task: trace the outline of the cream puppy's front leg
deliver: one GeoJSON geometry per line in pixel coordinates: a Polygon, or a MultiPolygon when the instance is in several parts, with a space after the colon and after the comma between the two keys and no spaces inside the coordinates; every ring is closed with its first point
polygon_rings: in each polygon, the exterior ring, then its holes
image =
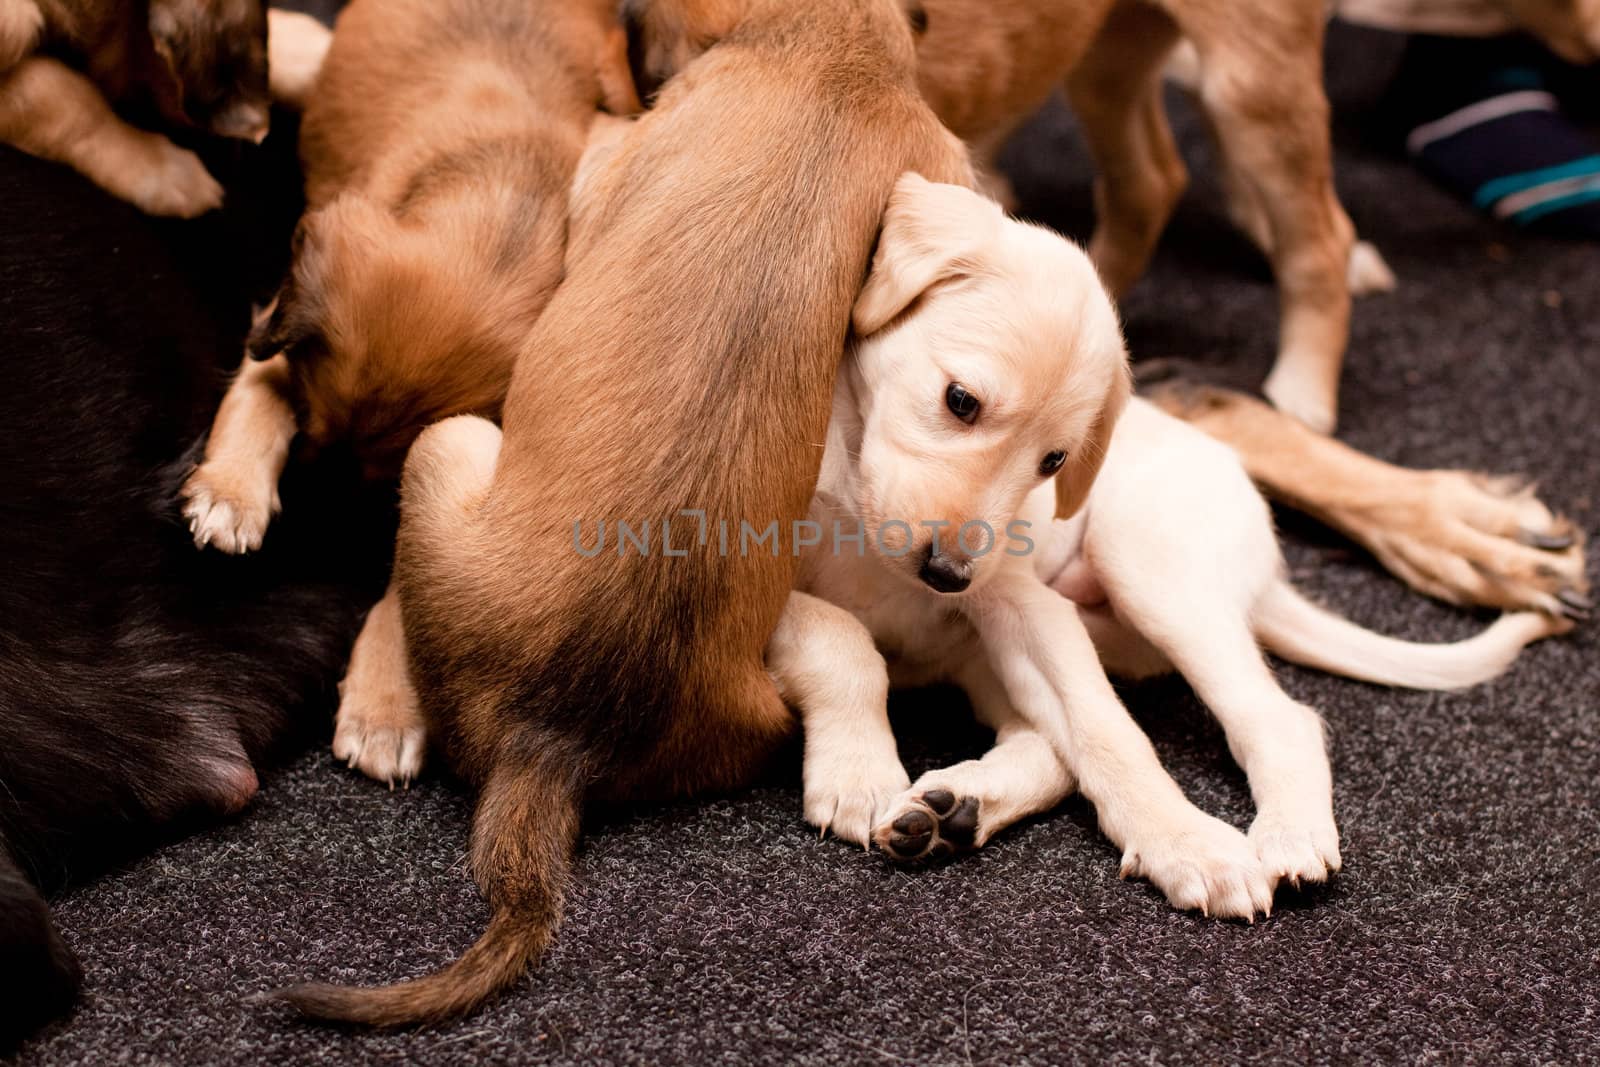
{"type": "Polygon", "coordinates": [[[1018,713],[1048,738],[1096,810],[1103,831],[1123,852],[1121,874],[1149,878],[1178,909],[1198,909],[1210,916],[1248,919],[1270,911],[1272,890],[1254,848],[1241,832],[1195,808],[1163,769],[1150,742],[1118,700],[1074,605],[1040,582],[1029,570],[1018,568],[999,573],[972,601],[968,612],[979,632],[985,653],[1018,713]]]}
{"type": "Polygon", "coordinates": [[[804,811],[808,823],[866,848],[875,824],[910,781],[899,758],[887,713],[889,683],[886,665],[866,628],[851,613],[807,593],[793,592],[768,646],[765,663],[785,701],[800,711],[804,730],[804,811]]]}
{"type": "Polygon", "coordinates": [[[203,460],[181,489],[184,513],[197,547],[213,546],[224,552],[242,554],[259,548],[271,519],[280,509],[278,485],[297,426],[289,395],[290,370],[287,357],[282,353],[262,362],[247,356],[224,398],[207,439],[203,460]]]}

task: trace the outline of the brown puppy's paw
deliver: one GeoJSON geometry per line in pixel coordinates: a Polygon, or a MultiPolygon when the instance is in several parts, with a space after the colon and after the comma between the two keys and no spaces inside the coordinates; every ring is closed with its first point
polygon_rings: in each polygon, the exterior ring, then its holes
{"type": "Polygon", "coordinates": [[[212,546],[229,554],[243,554],[260,548],[268,525],[281,506],[275,484],[268,472],[264,477],[260,471],[221,460],[202,463],[180,489],[183,516],[189,520],[189,528],[198,548],[212,546]]]}
{"type": "Polygon", "coordinates": [[[1409,500],[1399,500],[1356,517],[1351,526],[1385,566],[1419,590],[1451,603],[1537,611],[1574,620],[1586,619],[1593,609],[1585,567],[1583,533],[1570,521],[1554,514],[1536,497],[1533,488],[1517,480],[1456,471],[1416,473],[1409,500]]]}
{"type": "Polygon", "coordinates": [[[223,201],[223,188],[209,173],[196,155],[158,135],[150,135],[143,147],[139,170],[131,175],[127,198],[148,214],[167,217],[194,218],[220,207],[223,201]]]}
{"type": "Polygon", "coordinates": [[[899,862],[940,859],[976,848],[980,817],[980,800],[971,796],[959,797],[948,789],[934,788],[902,800],[874,830],[873,839],[886,854],[899,862]]]}
{"type": "Polygon", "coordinates": [[[42,35],[44,24],[43,14],[34,0],[11,0],[0,4],[0,72],[8,71],[36,48],[42,35]]]}
{"type": "Polygon", "coordinates": [[[405,787],[420,773],[426,751],[426,727],[410,690],[391,687],[369,690],[347,679],[340,685],[341,699],[336,716],[336,729],[332,744],[333,755],[372,779],[387,783],[392,790],[397,780],[405,787]]]}

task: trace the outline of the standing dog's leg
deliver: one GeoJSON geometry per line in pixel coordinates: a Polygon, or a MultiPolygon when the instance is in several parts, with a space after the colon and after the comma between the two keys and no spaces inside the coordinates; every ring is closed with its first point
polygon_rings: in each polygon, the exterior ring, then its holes
{"type": "Polygon", "coordinates": [[[1251,477],[1269,495],[1328,524],[1367,548],[1385,567],[1419,591],[1452,603],[1580,616],[1590,610],[1581,532],[1570,521],[1555,515],[1528,490],[1507,479],[1454,470],[1410,470],[1391,465],[1315,433],[1250,397],[1225,390],[1174,383],[1152,391],[1150,401],[1232,447],[1251,477]]]}
{"type": "Polygon", "coordinates": [[[1177,39],[1177,27],[1167,15],[1153,6],[1130,4],[1115,7],[1094,43],[1067,81],[1068,98],[1081,123],[1098,171],[1094,187],[1096,225],[1090,248],[1092,258],[1111,295],[1120,299],[1143,272],[1156,244],[1188,182],[1187,171],[1175,147],[1162,100],[1161,73],[1164,59],[1177,39]]]}
{"type": "Polygon", "coordinates": [[[339,688],[340,698],[332,747],[332,754],[370,777],[393,785],[397,778],[407,785],[421,770],[426,748],[426,726],[409,673],[408,657],[398,592],[392,582],[382,599],[370,611],[352,649],[350,662],[339,688]]]}
{"type": "Polygon", "coordinates": [[[793,592],[766,650],[766,665],[786,703],[799,710],[804,728],[804,808],[806,821],[847,841],[867,846],[874,826],[909,779],[899,759],[887,712],[889,684],[886,665],[864,626],[847,611],[808,594],[793,592]]]}
{"type": "Polygon", "coordinates": [[[197,547],[212,545],[227,553],[245,553],[259,548],[272,517],[279,511],[278,483],[297,427],[289,397],[290,373],[287,356],[281,353],[263,362],[247,356],[224,398],[210,432],[202,461],[180,491],[197,547]]]}
{"type": "Polygon", "coordinates": [[[1271,910],[1271,887],[1250,842],[1237,830],[1194,807],[1161,766],[1152,745],[1117,698],[1075,607],[1028,572],[997,574],[981,593],[967,598],[987,656],[1018,714],[1049,740],[1096,809],[1103,831],[1123,852],[1121,874],[1144,876],[1164,892],[1175,908],[1201,910],[1208,915],[1249,919],[1271,910]]]}
{"type": "Polygon", "coordinates": [[[222,205],[223,191],[194,154],[173,144],[166,137],[134,128],[117,117],[95,85],[85,77],[54,59],[33,55],[0,77],[0,139],[34,156],[70,165],[103,189],[153,215],[196,217],[222,205]]]}
{"type": "Polygon", "coordinates": [[[1024,818],[1050,810],[1071,794],[1077,783],[1045,736],[1027,724],[1011,705],[1000,682],[987,662],[979,658],[959,678],[973,705],[977,718],[996,731],[996,744],[983,757],[925,773],[898,798],[874,830],[873,838],[883,850],[897,859],[908,860],[942,856],[983,846],[994,834],[1024,818]]]}
{"type": "Polygon", "coordinates": [[[1185,7],[1183,30],[1193,38],[1200,56],[1200,99],[1214,122],[1229,170],[1253,188],[1245,198],[1265,211],[1266,225],[1258,240],[1270,253],[1279,288],[1282,320],[1277,361],[1263,388],[1276,405],[1320,432],[1332,431],[1336,420],[1339,376],[1348,335],[1350,308],[1348,274],[1354,231],[1334,192],[1327,102],[1322,86],[1323,4],[1302,2],[1261,9],[1247,31],[1241,33],[1239,5],[1185,7]]]}

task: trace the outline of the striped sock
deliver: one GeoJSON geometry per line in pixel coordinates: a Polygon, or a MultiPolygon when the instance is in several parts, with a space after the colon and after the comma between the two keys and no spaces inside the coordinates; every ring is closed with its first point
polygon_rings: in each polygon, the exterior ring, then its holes
{"type": "MultiPolygon", "coordinates": [[[[1600,142],[1562,114],[1557,98],[1546,89],[1540,72],[1531,66],[1510,66],[1469,74],[1459,81],[1442,77],[1451,66],[1433,66],[1435,93],[1440,81],[1452,81],[1463,90],[1445,106],[1435,94],[1428,118],[1415,124],[1406,138],[1406,149],[1432,177],[1470,199],[1480,209],[1498,218],[1549,234],[1600,240],[1600,142]]],[[[1450,42],[1429,43],[1428,52],[1437,63],[1439,49],[1450,42]]],[[[1475,42],[1480,56],[1484,42],[1475,42]]]]}

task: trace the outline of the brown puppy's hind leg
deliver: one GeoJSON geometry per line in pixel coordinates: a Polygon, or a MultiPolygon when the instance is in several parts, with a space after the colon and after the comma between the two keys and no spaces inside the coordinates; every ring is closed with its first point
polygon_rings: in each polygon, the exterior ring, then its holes
{"type": "Polygon", "coordinates": [[[1388,464],[1321,435],[1249,396],[1221,389],[1178,382],[1155,388],[1146,398],[1235,449],[1251,477],[1270,497],[1312,516],[1361,544],[1395,575],[1420,592],[1453,603],[1581,617],[1590,612],[1582,533],[1568,520],[1554,514],[1526,488],[1508,479],[1455,470],[1411,470],[1388,464]]]}
{"type": "Polygon", "coordinates": [[[420,772],[426,752],[427,727],[409,674],[408,659],[398,591],[392,582],[382,599],[371,609],[355,642],[345,676],[339,685],[340,698],[332,747],[333,755],[375,780],[393,785],[397,778],[406,786],[420,772]]]}
{"type": "Polygon", "coordinates": [[[110,193],[153,215],[193,218],[221,206],[224,192],[196,156],[160,135],[136,129],[118,118],[95,85],[82,75],[52,58],[33,56],[25,59],[0,77],[0,139],[36,157],[67,164],[110,193]]]}
{"type": "Polygon", "coordinates": [[[1188,182],[1187,171],[1176,149],[1162,102],[1161,72],[1166,57],[1179,37],[1172,18],[1154,7],[1128,3],[1115,8],[1066,84],[1069,101],[1079,118],[1098,171],[1094,188],[1097,221],[1089,252],[1111,295],[1120,299],[1144,271],[1155,246],[1188,182]]]}

